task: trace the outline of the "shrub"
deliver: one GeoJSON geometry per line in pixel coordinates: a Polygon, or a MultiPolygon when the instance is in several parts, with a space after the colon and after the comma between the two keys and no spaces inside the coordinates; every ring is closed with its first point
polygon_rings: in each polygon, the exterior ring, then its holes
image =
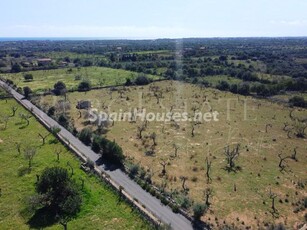
{"type": "Polygon", "coordinates": [[[49,108],[47,114],[49,116],[54,116],[55,112],[55,107],[53,106],[49,108]]]}
{"type": "Polygon", "coordinates": [[[24,75],[24,77],[25,81],[32,81],[33,79],[33,75],[28,73],[24,75]]]}
{"type": "Polygon", "coordinates": [[[32,89],[31,91],[30,87],[26,86],[23,88],[23,90],[25,98],[29,98],[31,93],[32,93],[32,89]]]}
{"type": "Polygon", "coordinates": [[[55,83],[53,92],[57,95],[62,95],[66,93],[67,92],[66,85],[61,81],[57,81],[59,82],[55,83]]]}
{"type": "Polygon", "coordinates": [[[207,206],[206,205],[197,203],[197,205],[196,203],[193,207],[194,220],[201,220],[199,219],[203,216],[207,209],[207,206]]]}
{"type": "Polygon", "coordinates": [[[142,75],[138,76],[135,80],[135,84],[138,85],[146,85],[150,83],[151,82],[146,76],[142,75]]]}
{"type": "Polygon", "coordinates": [[[133,178],[138,174],[139,170],[139,165],[135,164],[134,164],[130,166],[129,172],[129,176],[132,178],[133,178]]]}
{"type": "Polygon", "coordinates": [[[123,161],[125,158],[123,154],[122,148],[114,141],[112,142],[103,137],[99,137],[95,136],[93,141],[92,148],[97,151],[101,149],[103,150],[103,152],[102,159],[103,159],[115,164],[122,165],[123,161]]]}
{"type": "Polygon", "coordinates": [[[133,84],[130,78],[126,78],[125,86],[131,86],[133,84]]]}
{"type": "Polygon", "coordinates": [[[299,96],[295,96],[291,98],[290,99],[289,101],[290,105],[300,107],[307,108],[307,101],[305,101],[305,99],[303,97],[299,96]]]}
{"type": "Polygon", "coordinates": [[[85,128],[80,132],[79,137],[80,141],[81,141],[86,145],[90,145],[92,141],[92,133],[91,129],[87,128],[85,128]]]}
{"type": "Polygon", "coordinates": [[[64,115],[63,114],[59,116],[58,120],[59,124],[65,128],[68,128],[69,124],[69,122],[68,118],[64,115]]]}
{"type": "Polygon", "coordinates": [[[91,90],[91,85],[90,81],[86,80],[83,80],[78,86],[78,91],[87,91],[91,90]]]}
{"type": "Polygon", "coordinates": [[[228,91],[230,88],[230,86],[228,82],[223,80],[224,81],[219,82],[219,84],[215,87],[218,89],[224,91],[228,91]]]}

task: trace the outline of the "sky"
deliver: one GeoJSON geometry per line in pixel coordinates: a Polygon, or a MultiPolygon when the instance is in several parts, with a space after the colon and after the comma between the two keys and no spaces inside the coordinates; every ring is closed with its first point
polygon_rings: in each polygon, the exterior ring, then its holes
{"type": "Polygon", "coordinates": [[[307,36],[307,0],[108,0],[42,0],[0,0],[0,37],[79,37],[112,38],[171,38],[194,37],[274,37],[307,36]]]}

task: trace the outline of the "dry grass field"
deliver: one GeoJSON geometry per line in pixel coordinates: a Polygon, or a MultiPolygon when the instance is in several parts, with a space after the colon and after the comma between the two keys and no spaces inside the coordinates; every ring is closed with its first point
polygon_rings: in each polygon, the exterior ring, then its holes
{"type": "MultiPolygon", "coordinates": [[[[204,202],[206,189],[211,189],[210,206],[208,213],[203,216],[203,220],[212,224],[217,227],[225,221],[242,229],[249,226],[255,229],[270,223],[282,223],[292,229],[304,221],[306,201],[307,172],[306,168],[307,158],[307,138],[299,138],[295,135],[297,130],[303,124],[290,118],[291,108],[264,100],[257,100],[251,97],[240,96],[227,92],[174,81],[155,82],[143,87],[135,86],[113,89],[95,90],[85,93],[70,93],[67,98],[70,104],[70,109],[66,111],[79,131],[87,125],[94,130],[98,128],[88,122],[86,116],[87,112],[83,109],[81,119],[75,105],[80,100],[90,100],[93,108],[109,113],[116,112],[128,112],[134,109],[146,109],[146,113],[176,112],[187,112],[190,118],[194,117],[194,113],[199,112],[205,113],[218,111],[218,121],[203,121],[199,122],[185,121],[171,121],[167,122],[157,121],[144,122],[139,119],[135,122],[123,121],[116,121],[108,127],[106,137],[119,143],[128,159],[141,166],[149,173],[151,173],[154,184],[176,194],[177,198],[186,196],[197,202],[204,202]],[[229,146],[231,150],[235,148],[239,144],[239,155],[235,160],[236,169],[230,171],[226,171],[225,147],[229,146]],[[213,180],[207,184],[206,169],[206,158],[211,162],[210,176],[213,180]],[[275,201],[276,213],[272,213],[270,191],[276,195],[275,201]],[[141,139],[138,130],[145,126],[141,139]],[[294,152],[295,148],[297,153],[295,160],[290,157],[294,152]],[[283,160],[279,168],[280,158],[290,156],[283,160]],[[166,174],[162,174],[164,163],[166,174]],[[187,178],[183,187],[183,177],[187,178]]],[[[40,103],[44,108],[53,105],[64,98],[48,96],[40,99],[40,103]]],[[[307,116],[307,111],[303,109],[296,109],[291,113],[295,117],[301,119],[307,116]]]]}

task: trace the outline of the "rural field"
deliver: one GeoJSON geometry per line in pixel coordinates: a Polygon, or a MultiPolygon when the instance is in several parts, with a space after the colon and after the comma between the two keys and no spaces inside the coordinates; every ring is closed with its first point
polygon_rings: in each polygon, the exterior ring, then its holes
{"type": "Polygon", "coordinates": [[[75,219],[71,220],[68,224],[68,229],[152,229],[128,204],[120,200],[117,194],[95,176],[87,174],[80,169],[80,161],[51,135],[48,136],[44,145],[39,135],[47,135],[48,131],[32,117],[28,119],[30,124],[20,118],[19,114],[29,114],[26,110],[19,106],[16,101],[12,99],[0,100],[0,115],[1,119],[0,126],[0,154],[1,158],[0,167],[0,229],[27,229],[31,228],[40,229],[64,229],[61,225],[52,223],[44,225],[42,219],[35,218],[34,212],[29,209],[27,204],[30,196],[35,193],[35,189],[36,175],[40,175],[44,168],[58,166],[65,168],[71,172],[71,167],[74,172],[72,178],[80,186],[83,202],[81,210],[75,219]],[[24,158],[23,150],[30,146],[36,149],[36,153],[32,161],[32,167],[30,171],[28,168],[28,161],[24,158]],[[17,108],[15,116],[11,116],[13,107],[17,108]],[[18,153],[17,146],[20,145],[21,153],[18,153]],[[56,152],[60,153],[58,161],[56,152]],[[84,187],[81,188],[82,181],[84,181],[84,187]],[[8,120],[3,118],[9,117],[8,120]]]}
{"type": "MultiPolygon", "coordinates": [[[[7,79],[11,80],[19,87],[23,87],[27,86],[31,88],[33,92],[39,93],[40,92],[44,92],[49,89],[53,89],[55,82],[61,81],[65,83],[68,90],[76,90],[79,83],[83,80],[89,80],[92,87],[99,86],[105,86],[120,85],[125,83],[127,78],[133,80],[140,74],[138,73],[125,70],[107,68],[103,67],[82,67],[78,68],[69,68],[48,70],[30,71],[26,73],[33,75],[33,81],[25,81],[24,76],[25,73],[9,74],[5,74],[0,75],[7,79]]],[[[146,75],[151,79],[158,79],[158,76],[150,75],[146,75]]]]}
{"type": "MultiPolygon", "coordinates": [[[[293,109],[283,104],[272,103],[266,100],[255,99],[251,97],[239,95],[177,81],[162,81],[143,86],[120,87],[113,89],[94,90],[84,93],[74,92],[68,94],[66,103],[64,97],[48,96],[42,97],[35,102],[46,110],[52,106],[56,107],[56,116],[65,113],[80,132],[85,126],[97,131],[97,126],[88,121],[88,110],[78,110],[76,106],[79,100],[89,100],[92,104],[92,108],[110,115],[115,112],[120,113],[146,109],[146,113],[171,113],[171,117],[177,112],[188,112],[188,121],[178,121],[171,119],[167,122],[159,121],[143,121],[139,119],[134,122],[113,120],[104,127],[105,136],[110,140],[114,140],[123,148],[128,167],[134,167],[139,175],[144,172],[152,178],[153,184],[162,190],[166,190],[180,205],[191,212],[192,202],[204,202],[207,197],[210,204],[208,212],[201,218],[204,222],[211,223],[215,229],[224,224],[234,225],[241,229],[246,228],[255,229],[266,226],[270,223],[283,223],[288,229],[294,229],[306,220],[307,173],[306,168],[307,139],[298,137],[303,125],[299,120],[306,119],[307,109],[293,109]],[[232,166],[226,159],[226,152],[228,146],[230,151],[239,150],[232,166]],[[209,119],[195,122],[191,120],[197,112],[208,115],[209,119]],[[216,122],[213,118],[214,111],[218,113],[216,122]],[[208,164],[212,165],[207,175],[208,164]],[[273,199],[276,205],[271,208],[273,199]],[[62,106],[64,102],[70,106],[62,106]]],[[[116,120],[123,119],[125,115],[119,115],[116,120]]]]}

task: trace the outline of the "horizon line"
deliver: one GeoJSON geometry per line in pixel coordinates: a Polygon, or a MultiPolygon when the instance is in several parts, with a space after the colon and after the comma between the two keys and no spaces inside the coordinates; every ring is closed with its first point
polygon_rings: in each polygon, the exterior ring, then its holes
{"type": "Polygon", "coordinates": [[[213,36],[203,37],[199,36],[185,37],[156,37],[158,38],[150,37],[101,37],[71,36],[60,37],[52,36],[45,37],[43,36],[24,36],[26,37],[21,36],[17,36],[13,37],[7,36],[0,37],[0,41],[22,41],[41,40],[63,40],[61,41],[70,40],[80,40],[78,41],[85,40],[161,40],[166,39],[170,40],[183,39],[231,39],[248,38],[252,39],[253,38],[281,38],[279,39],[286,38],[307,38],[307,34],[306,36],[293,36],[289,35],[291,36],[213,36]]]}

